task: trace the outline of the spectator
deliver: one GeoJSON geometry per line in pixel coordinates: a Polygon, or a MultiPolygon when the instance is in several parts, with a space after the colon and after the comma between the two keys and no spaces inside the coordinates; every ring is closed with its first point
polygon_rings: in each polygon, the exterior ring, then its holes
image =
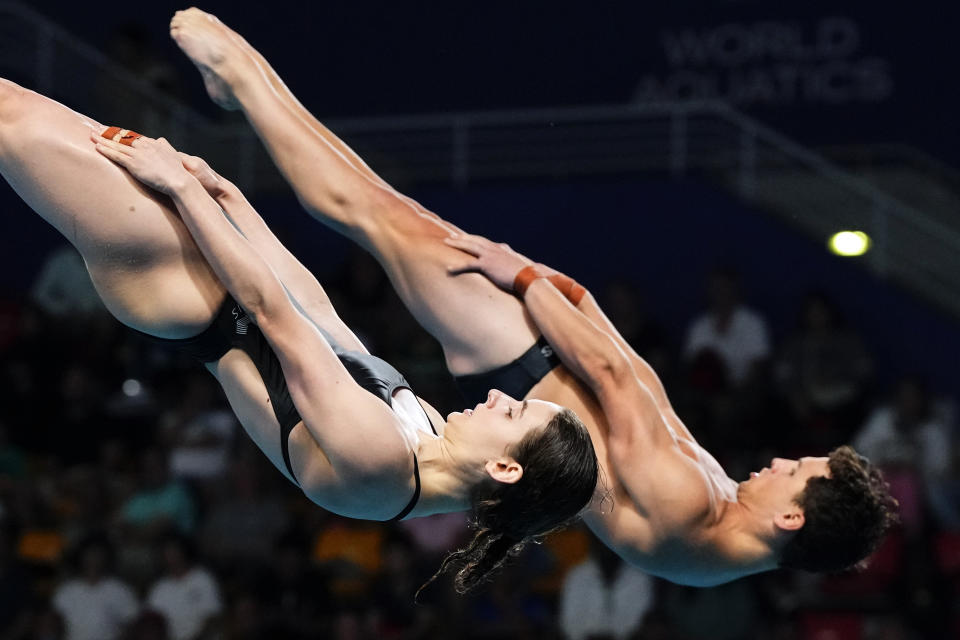
{"type": "Polygon", "coordinates": [[[111,575],[112,549],[107,537],[95,533],[83,541],[77,551],[79,571],[77,576],[62,583],[55,591],[52,598],[52,606],[63,618],[66,631],[65,640],[114,640],[120,638],[127,624],[135,618],[139,610],[138,601],[132,589],[123,582],[111,575]]]}
{"type": "Polygon", "coordinates": [[[400,522],[399,527],[409,538],[414,545],[419,555],[437,561],[450,550],[458,547],[466,540],[469,532],[469,519],[462,513],[443,513],[420,518],[408,519],[400,522]]]}
{"type": "Polygon", "coordinates": [[[665,329],[649,316],[637,287],[628,281],[618,280],[610,283],[602,290],[601,305],[610,320],[631,347],[648,362],[657,371],[661,378],[672,371],[673,360],[665,329]]]}
{"type": "Polygon", "coordinates": [[[324,623],[334,612],[331,596],[323,575],[309,561],[309,539],[294,532],[289,532],[280,538],[275,549],[272,571],[260,582],[259,599],[265,608],[265,625],[268,631],[265,637],[282,638],[293,640],[324,637],[326,629],[324,623]]]}
{"type": "Polygon", "coordinates": [[[191,541],[183,535],[172,533],[164,537],[160,547],[164,565],[163,575],[149,590],[146,602],[150,608],[162,614],[167,621],[170,640],[196,640],[207,637],[218,627],[223,607],[216,578],[206,569],[196,564],[195,552],[191,541]]]}
{"type": "Polygon", "coordinates": [[[376,612],[369,608],[357,606],[353,607],[341,608],[336,614],[332,622],[333,631],[330,637],[334,640],[366,640],[377,637],[376,620],[376,612]]]}
{"type": "Polygon", "coordinates": [[[536,561],[532,562],[531,553],[525,553],[503,567],[502,574],[498,576],[484,589],[469,601],[470,607],[467,611],[471,621],[470,638],[483,638],[513,637],[523,640],[543,637],[556,626],[555,612],[549,605],[547,594],[534,591],[533,584],[543,575],[536,561]]]}
{"type": "Polygon", "coordinates": [[[123,573],[140,587],[144,586],[157,571],[159,562],[155,550],[158,540],[170,531],[191,532],[196,525],[196,508],[192,494],[183,484],[169,479],[166,454],[160,450],[151,448],[146,450],[140,457],[140,473],[138,489],[119,507],[117,519],[123,536],[120,556],[123,573]]]}
{"type": "Polygon", "coordinates": [[[328,520],[326,526],[318,532],[312,546],[312,558],[330,577],[329,584],[336,601],[342,603],[363,603],[376,576],[381,569],[383,560],[383,546],[386,530],[380,523],[334,517],[328,520]]]}
{"type": "Polygon", "coordinates": [[[172,529],[185,533],[192,531],[196,520],[195,505],[189,491],[180,483],[169,479],[165,453],[154,449],[146,451],[142,457],[140,488],[120,509],[120,521],[145,536],[152,537],[172,529]]]}
{"type": "Polygon", "coordinates": [[[654,582],[651,577],[627,565],[614,553],[595,538],[591,538],[590,555],[584,562],[572,568],[564,580],[560,596],[559,611],[560,629],[567,640],[585,640],[598,637],[614,640],[627,640],[640,627],[646,614],[654,604],[654,582]]]}
{"type": "Polygon", "coordinates": [[[778,380],[800,425],[807,429],[814,429],[826,434],[821,440],[837,441],[837,431],[847,436],[862,419],[862,406],[868,380],[872,371],[872,363],[859,336],[844,324],[836,307],[825,294],[815,292],[807,295],[803,306],[798,329],[786,342],[776,367],[778,380]]]}
{"type": "Polygon", "coordinates": [[[18,534],[17,528],[9,518],[0,517],[0,638],[13,638],[23,635],[30,622],[26,609],[30,599],[30,591],[24,586],[29,584],[29,575],[22,563],[17,560],[15,550],[18,534]]]}
{"type": "Polygon", "coordinates": [[[9,440],[7,425],[0,419],[0,493],[2,493],[2,486],[6,483],[16,481],[24,476],[26,469],[26,459],[23,451],[9,440]]]}
{"type": "MultiPolygon", "coordinates": [[[[265,622],[261,603],[253,592],[244,591],[235,595],[232,600],[228,618],[225,623],[226,631],[226,637],[232,640],[260,640],[267,637],[275,638],[292,639],[298,636],[280,635],[268,635],[264,633],[265,622]]],[[[312,635],[311,638],[323,636],[312,635]]]]}
{"type": "Polygon", "coordinates": [[[925,382],[919,377],[911,376],[903,379],[897,384],[891,402],[877,407],[870,415],[866,423],[856,435],[853,442],[855,448],[884,469],[894,495],[900,503],[900,513],[904,526],[910,531],[916,531],[922,524],[922,495],[929,495],[931,489],[950,473],[952,447],[950,427],[944,406],[934,403],[925,382]]]}
{"type": "MultiPolygon", "coordinates": [[[[395,346],[388,341],[384,346],[373,343],[372,336],[383,337],[389,333],[396,336],[393,317],[383,310],[394,294],[383,270],[369,253],[352,245],[338,275],[331,282],[331,295],[338,311],[342,305],[344,319],[362,342],[371,352],[380,354],[386,358],[390,358],[389,348],[395,346]]],[[[399,323],[404,326],[410,326],[403,316],[399,323]]]]}
{"type": "Polygon", "coordinates": [[[237,425],[235,416],[222,402],[220,392],[211,376],[206,371],[192,371],[186,377],[183,392],[173,408],[161,420],[161,430],[170,447],[170,471],[173,478],[203,482],[218,479],[227,471],[229,456],[237,425]]]}
{"type": "Polygon", "coordinates": [[[245,456],[234,462],[230,471],[230,484],[226,494],[215,502],[200,531],[202,547],[209,557],[221,565],[241,563],[266,564],[270,558],[276,540],[288,528],[289,520],[285,506],[281,500],[263,490],[261,477],[263,464],[259,458],[245,456]]]}
{"type": "MultiPolygon", "coordinates": [[[[54,640],[66,637],[66,620],[50,602],[72,538],[85,536],[110,512],[122,525],[116,547],[119,577],[139,592],[160,596],[160,584],[182,585],[166,592],[178,613],[185,607],[187,574],[159,568],[158,540],[172,529],[200,533],[208,553],[198,563],[210,570],[195,595],[222,603],[222,612],[200,617],[204,640],[347,638],[402,640],[457,638],[560,638],[561,581],[575,582],[569,569],[587,555],[589,540],[559,545],[556,534],[512,561],[497,579],[470,598],[456,596],[447,575],[413,602],[413,592],[435,571],[443,554],[462,545],[468,533],[466,513],[411,519],[395,525],[346,521],[318,509],[256,453],[253,460],[234,460],[256,447],[224,412],[222,393],[209,394],[212,380],[196,363],[138,338],[110,319],[112,331],[96,335],[16,297],[0,306],[0,523],[18,522],[20,530],[11,536],[0,526],[0,640],[54,640]],[[142,382],[144,391],[125,404],[114,401],[128,377],[142,382]],[[275,538],[284,523],[304,536],[275,538]]],[[[803,624],[826,610],[857,621],[867,612],[862,637],[943,638],[960,631],[957,534],[919,526],[913,539],[895,531],[866,571],[828,580],[803,574],[772,573],[701,591],[657,583],[656,609],[648,610],[633,639],[758,638],[789,640],[837,631],[803,624]],[[868,581],[870,591],[857,587],[850,577],[868,581]]],[[[895,398],[865,419],[847,421],[848,397],[862,397],[869,379],[869,363],[855,334],[837,318],[827,299],[810,296],[795,334],[778,354],[775,380],[800,397],[788,398],[810,424],[822,424],[824,437],[836,438],[835,425],[864,424],[865,449],[888,465],[892,479],[913,518],[935,516],[940,528],[960,529],[960,440],[954,434],[942,452],[936,444],[955,422],[927,393],[926,411],[900,410],[895,398]],[[925,439],[901,417],[927,413],[941,435],[925,439]],[[896,438],[875,438],[891,430],[896,438]]],[[[782,426],[785,410],[743,427],[744,404],[756,393],[750,375],[737,387],[719,349],[702,348],[699,363],[715,362],[717,393],[689,392],[671,372],[679,360],[674,345],[650,327],[632,287],[621,282],[599,289],[605,310],[630,343],[658,369],[679,412],[703,445],[714,451],[731,477],[738,479],[768,463],[766,432],[794,437],[782,426]]],[[[417,389],[452,389],[439,349],[408,316],[373,259],[358,250],[344,277],[344,313],[360,317],[356,325],[379,338],[376,350],[394,357],[417,389]]],[[[131,640],[164,640],[175,636],[166,614],[144,607],[120,637],[131,640]]],[[[63,289],[62,272],[40,299],[55,306],[76,292],[63,289]]],[[[611,583],[602,571],[595,578],[615,606],[619,572],[611,583]]],[[[118,107],[145,121],[140,99],[118,107]]],[[[854,399],[852,416],[865,409],[854,399]]]]}
{"type": "Polygon", "coordinates": [[[949,463],[942,473],[931,474],[927,485],[928,499],[932,514],[941,528],[948,531],[960,532],[960,440],[954,436],[949,456],[949,463]]]}
{"type": "Polygon", "coordinates": [[[690,325],[684,347],[684,357],[688,363],[696,364],[704,359],[716,358],[722,367],[718,374],[721,379],[711,382],[717,386],[742,387],[758,374],[771,352],[766,321],[757,313],[743,305],[740,300],[739,277],[731,268],[717,268],[710,273],[708,280],[708,295],[709,307],[707,312],[695,319],[690,325]]]}
{"type": "Polygon", "coordinates": [[[69,542],[81,539],[91,531],[96,531],[109,519],[111,506],[107,499],[107,491],[104,477],[95,465],[76,465],[63,470],[57,480],[57,493],[56,506],[61,515],[60,531],[69,542]]]}
{"type": "Polygon", "coordinates": [[[57,404],[55,417],[55,434],[48,446],[63,461],[69,463],[86,463],[94,461],[97,456],[97,436],[106,435],[108,422],[104,415],[105,385],[103,377],[88,362],[81,360],[62,364],[57,389],[58,395],[53,399],[57,404]]]}
{"type": "Polygon", "coordinates": [[[129,444],[117,438],[106,438],[99,442],[98,461],[98,466],[107,496],[107,504],[113,506],[123,504],[135,493],[138,487],[137,466],[136,456],[132,455],[129,444]]]}
{"type": "Polygon", "coordinates": [[[415,563],[416,556],[413,543],[398,529],[394,529],[384,542],[383,561],[380,572],[372,585],[372,600],[376,605],[379,616],[378,624],[379,628],[378,637],[385,638],[401,638],[405,630],[414,634],[427,620],[419,614],[423,604],[418,607],[411,606],[411,594],[415,593],[420,585],[417,578],[415,563]]]}

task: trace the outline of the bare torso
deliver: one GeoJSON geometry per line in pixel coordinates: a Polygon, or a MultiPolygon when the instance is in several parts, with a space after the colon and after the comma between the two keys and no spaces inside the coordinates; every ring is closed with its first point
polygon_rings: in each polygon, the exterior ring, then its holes
{"type": "Polygon", "coordinates": [[[667,427],[676,441],[679,453],[694,461],[701,471],[699,480],[682,489],[690,501],[676,505],[677,510],[700,512],[700,517],[685,518],[687,526],[660,526],[657,514],[643,512],[617,479],[607,445],[608,425],[604,414],[591,391],[562,366],[555,369],[530,390],[527,396],[548,400],[572,408],[589,429],[603,473],[594,501],[583,518],[593,532],[628,563],[647,572],[682,584],[705,585],[720,583],[744,574],[726,545],[726,538],[714,528],[725,505],[736,500],[736,483],[729,478],[714,458],[695,442],[681,437],[667,427]]]}

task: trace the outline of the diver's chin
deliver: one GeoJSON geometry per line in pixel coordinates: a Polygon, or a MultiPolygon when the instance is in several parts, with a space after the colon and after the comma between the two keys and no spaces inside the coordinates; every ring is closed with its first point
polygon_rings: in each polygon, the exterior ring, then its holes
{"type": "Polygon", "coordinates": [[[452,412],[448,414],[446,420],[448,423],[455,419],[459,418],[462,419],[471,417],[473,413],[473,409],[465,409],[462,411],[458,411],[452,412]]]}

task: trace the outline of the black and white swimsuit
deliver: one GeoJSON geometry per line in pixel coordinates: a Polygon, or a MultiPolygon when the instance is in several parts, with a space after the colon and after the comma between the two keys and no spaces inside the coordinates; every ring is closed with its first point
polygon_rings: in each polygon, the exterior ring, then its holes
{"type": "MultiPolygon", "coordinates": [[[[252,359],[265,384],[273,410],[281,429],[281,448],[285,465],[291,477],[295,479],[290,459],[288,439],[293,428],[302,421],[290,395],[279,360],[260,330],[239,304],[228,294],[210,326],[196,336],[184,339],[163,339],[136,331],[150,340],[174,347],[206,364],[217,361],[233,348],[241,349],[252,359]]],[[[318,328],[349,373],[358,384],[391,407],[400,420],[401,434],[411,451],[416,452],[421,432],[437,436],[437,431],[405,379],[392,365],[377,357],[361,351],[345,350],[326,332],[318,328]]],[[[401,520],[413,510],[420,496],[420,479],[417,458],[413,452],[415,490],[410,502],[392,521],[401,520]]]]}

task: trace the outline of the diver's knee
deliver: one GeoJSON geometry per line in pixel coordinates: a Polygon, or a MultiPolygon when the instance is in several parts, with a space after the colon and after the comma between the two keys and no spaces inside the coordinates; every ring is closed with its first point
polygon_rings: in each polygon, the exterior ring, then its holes
{"type": "Polygon", "coordinates": [[[355,216],[356,225],[370,234],[387,233],[393,236],[403,237],[405,242],[416,243],[420,240],[432,236],[437,230],[436,217],[423,209],[414,201],[391,189],[378,187],[369,191],[359,214],[355,216]]]}

